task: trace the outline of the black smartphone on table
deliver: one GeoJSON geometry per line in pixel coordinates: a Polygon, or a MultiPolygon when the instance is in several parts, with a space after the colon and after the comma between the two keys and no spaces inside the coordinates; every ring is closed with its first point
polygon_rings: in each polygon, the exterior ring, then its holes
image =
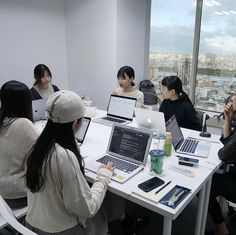
{"type": "Polygon", "coordinates": [[[162,185],[163,183],[164,185],[164,181],[161,179],[157,177],[154,177],[150,179],[143,182],[138,185],[138,188],[142,189],[143,191],[148,192],[162,185]]]}

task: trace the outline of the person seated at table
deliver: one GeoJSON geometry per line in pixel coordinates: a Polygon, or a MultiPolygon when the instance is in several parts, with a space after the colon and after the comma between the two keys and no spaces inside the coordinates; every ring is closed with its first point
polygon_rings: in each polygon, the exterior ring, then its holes
{"type": "Polygon", "coordinates": [[[234,95],[229,102],[225,105],[224,112],[225,119],[223,133],[221,140],[224,145],[219,151],[218,154],[219,158],[226,164],[231,164],[229,169],[230,170],[221,174],[217,173],[216,172],[213,176],[210,196],[209,205],[208,211],[215,224],[215,231],[210,234],[219,235],[225,235],[230,234],[228,229],[225,223],[224,218],[222,214],[221,208],[217,200],[217,196],[221,196],[230,201],[236,203],[236,190],[233,189],[236,187],[236,166],[235,168],[236,160],[236,130],[231,130],[231,125],[233,117],[236,111],[236,95],[234,95]]]}
{"type": "Polygon", "coordinates": [[[114,95],[132,97],[137,99],[136,107],[142,107],[140,106],[144,105],[144,93],[134,87],[135,85],[134,81],[135,77],[135,73],[133,68],[129,66],[124,66],[120,68],[117,74],[117,77],[120,88],[116,89],[112,94],[114,95]]]}
{"type": "Polygon", "coordinates": [[[26,188],[23,177],[25,173],[24,166],[32,146],[38,137],[39,133],[33,123],[32,114],[32,104],[30,90],[25,84],[17,81],[8,81],[1,87],[0,94],[1,105],[0,114],[0,166],[0,193],[11,208],[19,208],[27,205],[26,188]]]}
{"type": "Polygon", "coordinates": [[[36,100],[45,98],[46,99],[52,94],[57,91],[59,91],[59,89],[56,85],[52,84],[51,85],[52,76],[51,72],[47,66],[43,64],[38,64],[34,69],[34,75],[35,81],[33,86],[30,90],[31,92],[32,100],[36,100]]]}
{"type": "Polygon", "coordinates": [[[91,188],[85,179],[84,172],[83,160],[79,150],[78,144],[76,143],[75,134],[81,127],[85,109],[83,102],[79,96],[73,92],[61,90],[55,93],[48,98],[46,105],[48,120],[46,125],[32,150],[27,162],[26,180],[28,203],[28,212],[26,217],[27,227],[39,234],[58,234],[62,235],[87,234],[107,234],[107,220],[104,215],[102,208],[100,209],[113,173],[113,169],[112,164],[102,165],[99,169],[95,180],[91,188]]]}
{"type": "Polygon", "coordinates": [[[187,94],[183,91],[182,87],[182,83],[179,77],[175,76],[168,76],[163,78],[161,82],[162,86],[162,93],[164,97],[164,99],[161,104],[160,107],[159,111],[164,113],[165,121],[168,121],[174,114],[180,127],[201,131],[202,125],[198,117],[197,118],[197,113],[194,107],[187,94]]]}

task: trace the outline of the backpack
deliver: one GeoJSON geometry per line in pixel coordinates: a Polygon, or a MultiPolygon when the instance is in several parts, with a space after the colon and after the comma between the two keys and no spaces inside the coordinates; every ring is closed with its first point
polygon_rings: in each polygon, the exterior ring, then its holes
{"type": "Polygon", "coordinates": [[[139,85],[139,90],[143,92],[144,96],[144,104],[151,105],[157,104],[157,97],[156,92],[154,86],[154,84],[149,80],[142,80],[139,85]]]}

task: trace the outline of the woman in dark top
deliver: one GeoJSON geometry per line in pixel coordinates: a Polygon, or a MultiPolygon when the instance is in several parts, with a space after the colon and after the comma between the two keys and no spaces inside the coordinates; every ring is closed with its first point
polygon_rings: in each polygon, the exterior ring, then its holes
{"type": "Polygon", "coordinates": [[[229,103],[225,107],[224,112],[225,120],[223,134],[221,140],[224,145],[219,151],[218,154],[219,158],[226,164],[231,164],[229,171],[225,172],[222,174],[214,173],[213,177],[208,211],[213,220],[216,225],[214,235],[228,235],[230,234],[225,224],[221,209],[219,204],[216,198],[219,196],[223,196],[227,200],[236,203],[236,189],[235,191],[236,183],[236,166],[235,168],[236,160],[236,131],[231,128],[232,119],[234,114],[236,110],[236,95],[234,95],[229,103]]]}
{"type": "Polygon", "coordinates": [[[59,91],[59,88],[56,86],[52,84],[51,85],[52,76],[51,72],[47,66],[43,64],[38,64],[34,69],[34,74],[35,82],[32,88],[30,89],[32,100],[45,99],[46,99],[52,94],[57,91],[59,91]]]}
{"type": "Polygon", "coordinates": [[[162,79],[162,93],[164,97],[164,99],[161,104],[159,111],[164,113],[165,119],[165,121],[169,120],[174,114],[180,127],[196,130],[201,131],[201,123],[198,117],[197,118],[197,113],[187,94],[183,91],[182,87],[182,83],[179,77],[175,76],[169,76],[162,79]]]}

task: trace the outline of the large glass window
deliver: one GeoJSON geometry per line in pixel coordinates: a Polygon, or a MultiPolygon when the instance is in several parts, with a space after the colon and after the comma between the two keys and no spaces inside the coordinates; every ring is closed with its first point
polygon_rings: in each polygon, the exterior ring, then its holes
{"type": "MultiPolygon", "coordinates": [[[[203,0],[200,38],[199,49],[197,74],[196,78],[195,97],[195,107],[212,111],[222,112],[225,100],[230,94],[236,91],[236,32],[235,28],[236,22],[236,0],[203,0]]],[[[150,78],[155,85],[157,93],[160,94],[160,82],[163,77],[169,75],[176,75],[181,78],[184,86],[184,90],[189,93],[191,83],[190,82],[192,71],[192,58],[194,29],[196,10],[196,0],[152,0],[151,21],[150,50],[149,71],[150,78]]]]}
{"type": "Polygon", "coordinates": [[[236,0],[219,0],[215,1],[211,0],[205,0],[203,5],[202,14],[201,32],[197,74],[195,107],[198,107],[209,110],[222,112],[225,100],[229,94],[236,91],[236,32],[235,28],[236,22],[236,0]]]}
{"type": "Polygon", "coordinates": [[[163,77],[170,75],[176,75],[180,77],[183,83],[185,92],[189,93],[189,85],[191,73],[192,53],[195,16],[195,9],[196,7],[195,0],[152,0],[151,21],[150,50],[149,71],[149,75],[156,88],[157,94],[160,94],[160,82],[163,77]]]}

